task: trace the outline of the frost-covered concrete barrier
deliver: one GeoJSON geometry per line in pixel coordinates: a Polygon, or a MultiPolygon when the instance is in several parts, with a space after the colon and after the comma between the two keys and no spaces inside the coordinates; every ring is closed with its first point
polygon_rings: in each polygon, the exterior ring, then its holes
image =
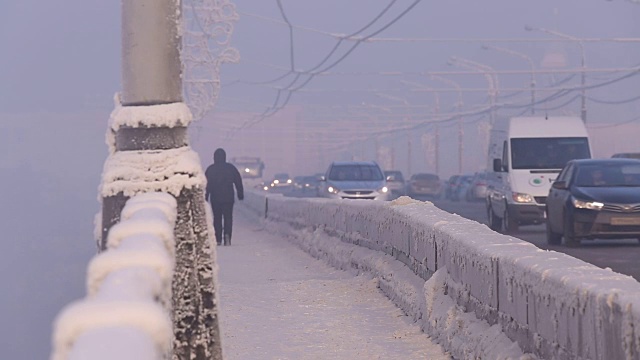
{"type": "MultiPolygon", "coordinates": [[[[394,298],[408,312],[421,320],[425,330],[440,340],[456,358],[504,358],[490,346],[507,346],[488,343],[481,337],[488,338],[497,330],[519,345],[521,352],[533,354],[546,359],[640,359],[640,284],[632,278],[597,267],[560,253],[541,250],[529,243],[491,231],[484,225],[440,210],[431,204],[402,198],[390,203],[268,197],[268,219],[287,225],[308,237],[307,247],[318,256],[328,258],[341,267],[359,268],[377,274],[381,286],[408,293],[394,298]],[[362,247],[394,257],[427,282],[417,295],[397,284],[403,270],[378,263],[358,254],[362,247]],[[489,324],[483,328],[469,321],[468,315],[489,324]],[[456,303],[456,309],[445,306],[445,297],[456,303]],[[358,246],[336,251],[344,243],[358,246]],[[332,238],[341,239],[339,243],[331,243],[332,238]]],[[[253,194],[266,199],[265,194],[253,194]]]]}
{"type": "Polygon", "coordinates": [[[260,218],[266,218],[267,216],[269,205],[269,198],[278,197],[282,197],[282,194],[269,194],[266,192],[258,191],[254,190],[250,190],[245,187],[245,197],[243,201],[243,205],[240,209],[246,209],[251,211],[253,215],[256,215],[260,218]]]}
{"type": "Polygon", "coordinates": [[[162,193],[147,193],[130,198],[123,209],[121,222],[112,227],[106,242],[107,250],[95,256],[89,264],[87,274],[87,297],[67,306],[59,313],[54,324],[52,360],[110,359],[131,360],[147,360],[170,359],[173,342],[173,332],[171,318],[171,286],[174,268],[174,228],[177,216],[177,203],[173,196],[162,193]]]}

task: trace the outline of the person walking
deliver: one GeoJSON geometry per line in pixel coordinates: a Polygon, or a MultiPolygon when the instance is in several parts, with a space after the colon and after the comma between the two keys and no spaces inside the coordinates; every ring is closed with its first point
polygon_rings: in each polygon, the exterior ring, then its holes
{"type": "Polygon", "coordinates": [[[237,194],[238,200],[242,201],[244,198],[244,192],[241,175],[237,169],[233,164],[226,162],[226,152],[221,148],[217,148],[214,153],[214,163],[207,168],[205,172],[207,183],[205,195],[205,199],[210,203],[213,214],[214,220],[215,237],[218,245],[222,245],[224,240],[224,245],[230,245],[231,241],[233,221],[234,191],[234,184],[237,194]]]}

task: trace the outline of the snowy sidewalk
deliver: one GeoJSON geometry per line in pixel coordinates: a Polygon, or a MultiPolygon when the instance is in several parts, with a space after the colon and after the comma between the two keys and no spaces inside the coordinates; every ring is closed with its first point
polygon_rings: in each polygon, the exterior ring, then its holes
{"type": "Polygon", "coordinates": [[[413,323],[377,288],[375,280],[360,276],[356,277],[344,271],[335,269],[313,258],[285,239],[261,230],[260,225],[249,221],[237,210],[231,247],[217,247],[219,269],[221,330],[224,359],[350,359],[451,359],[448,355],[413,323]]]}

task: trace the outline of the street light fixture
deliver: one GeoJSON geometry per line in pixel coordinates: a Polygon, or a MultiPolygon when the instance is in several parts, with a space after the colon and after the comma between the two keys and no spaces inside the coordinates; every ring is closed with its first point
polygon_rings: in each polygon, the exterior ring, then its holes
{"type": "Polygon", "coordinates": [[[536,84],[535,73],[535,68],[534,63],[531,57],[523,53],[506,48],[490,45],[483,45],[481,49],[488,50],[494,50],[500,52],[527,60],[531,68],[531,84],[530,82],[531,90],[531,114],[535,114],[535,88],[536,84]]]}
{"type": "Polygon", "coordinates": [[[461,86],[456,82],[450,79],[441,76],[435,75],[430,75],[430,79],[439,81],[456,88],[458,95],[458,99],[455,105],[456,110],[458,119],[458,173],[462,175],[463,163],[463,149],[464,151],[463,138],[464,133],[463,130],[463,119],[461,113],[461,109],[463,105],[461,86]]]}
{"type": "Polygon", "coordinates": [[[582,98],[581,111],[581,116],[582,120],[586,123],[587,119],[586,98],[586,54],[584,44],[584,42],[579,38],[553,30],[543,28],[533,27],[529,25],[525,25],[525,31],[538,31],[569,40],[575,42],[577,42],[580,47],[581,53],[581,66],[582,70],[581,75],[582,98]]]}
{"type": "Polygon", "coordinates": [[[451,57],[447,63],[448,65],[453,66],[457,66],[461,67],[478,72],[483,73],[488,83],[488,87],[489,98],[491,102],[490,106],[491,106],[490,116],[492,125],[495,121],[495,109],[497,101],[497,97],[498,93],[497,86],[498,80],[494,70],[490,67],[486,65],[475,62],[470,60],[464,59],[457,57],[451,57]],[[492,72],[493,74],[489,73],[492,72]]]}
{"type": "MultiPolygon", "coordinates": [[[[440,94],[438,89],[435,89],[426,85],[410,81],[402,80],[401,83],[405,85],[411,86],[415,86],[427,89],[433,92],[435,100],[434,114],[437,119],[440,114],[440,94]]],[[[440,141],[440,131],[438,123],[434,124],[435,130],[435,150],[434,159],[435,173],[439,175],[440,165],[439,157],[440,155],[439,149],[440,141]]]]}

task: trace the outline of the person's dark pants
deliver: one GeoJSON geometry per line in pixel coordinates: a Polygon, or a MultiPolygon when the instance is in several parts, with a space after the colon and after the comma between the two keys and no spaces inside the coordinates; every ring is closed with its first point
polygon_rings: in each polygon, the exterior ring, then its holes
{"type": "Polygon", "coordinates": [[[233,219],[233,207],[234,203],[212,203],[211,206],[213,214],[214,220],[215,237],[218,245],[222,245],[223,237],[228,239],[225,245],[229,245],[232,233],[233,219]]]}

